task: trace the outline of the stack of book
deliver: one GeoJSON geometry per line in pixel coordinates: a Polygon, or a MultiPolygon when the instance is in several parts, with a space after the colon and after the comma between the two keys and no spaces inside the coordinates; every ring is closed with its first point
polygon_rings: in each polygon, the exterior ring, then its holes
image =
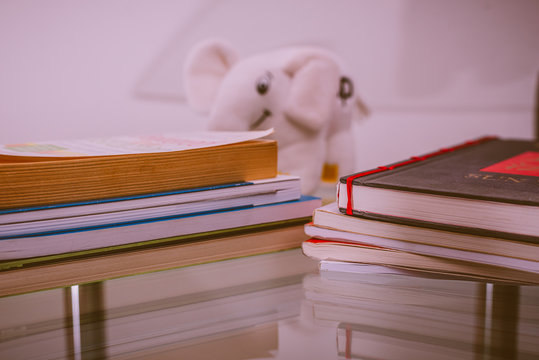
{"type": "Polygon", "coordinates": [[[0,288],[0,294],[15,293],[49,287],[101,280],[114,277],[299,247],[306,238],[302,227],[310,219],[313,210],[321,205],[320,199],[300,195],[300,178],[277,174],[277,145],[275,141],[262,139],[270,132],[210,133],[210,132],[134,137],[122,137],[36,144],[2,145],[0,160],[0,288]]]}
{"type": "Polygon", "coordinates": [[[315,209],[312,223],[306,225],[305,231],[312,239],[305,241],[302,246],[305,254],[321,261],[321,269],[357,272],[362,268],[357,264],[375,264],[494,280],[538,284],[539,277],[539,144],[531,141],[519,140],[504,140],[492,137],[486,137],[397,163],[341,178],[337,186],[337,202],[315,209]]]}

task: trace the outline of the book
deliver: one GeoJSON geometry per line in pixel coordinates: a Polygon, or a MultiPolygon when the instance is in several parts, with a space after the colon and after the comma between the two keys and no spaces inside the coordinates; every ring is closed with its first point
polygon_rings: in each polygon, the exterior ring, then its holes
{"type": "Polygon", "coordinates": [[[308,238],[303,231],[304,219],[297,219],[284,222],[267,223],[262,225],[196,234],[189,236],[154,241],[132,247],[113,247],[92,252],[78,252],[52,257],[41,257],[0,263],[0,297],[40,290],[119,278],[121,277],[208,263],[224,260],[242,258],[247,256],[272,253],[285,250],[299,249],[302,242],[308,238]]]}
{"type": "Polygon", "coordinates": [[[338,186],[338,205],[342,212],[351,215],[400,223],[528,242],[537,244],[539,237],[539,195],[539,143],[523,140],[509,140],[486,137],[400,162],[340,178],[338,186]]]}
{"type": "Polygon", "coordinates": [[[484,264],[406,252],[363,243],[316,239],[312,238],[302,243],[302,249],[305,255],[320,261],[324,260],[339,261],[350,263],[363,263],[396,267],[450,275],[461,276],[476,279],[484,279],[493,281],[523,283],[528,284],[539,284],[539,274],[515,269],[484,264]]]}
{"type": "Polygon", "coordinates": [[[307,224],[305,227],[306,234],[317,239],[342,241],[362,244],[373,245],[385,248],[412,253],[458,260],[504,267],[525,271],[534,272],[539,276],[539,259],[534,261],[508,257],[501,255],[495,255],[478,252],[468,251],[440,246],[435,246],[397,240],[389,238],[378,237],[332,229],[323,228],[307,224]]]}
{"type": "Polygon", "coordinates": [[[135,246],[142,242],[200,233],[255,225],[293,219],[310,218],[313,210],[321,205],[321,199],[303,195],[300,199],[286,202],[228,210],[222,210],[191,214],[148,219],[89,227],[63,230],[32,235],[25,235],[0,239],[0,260],[20,259],[96,249],[115,246],[135,246]]]}
{"type": "MultiPolygon", "coordinates": [[[[539,262],[539,243],[514,241],[496,237],[491,237],[437,229],[429,227],[412,226],[394,222],[374,220],[367,218],[355,216],[349,216],[340,212],[336,203],[331,203],[316,209],[313,214],[313,224],[316,228],[308,227],[312,237],[324,237],[327,232],[321,229],[337,230],[348,239],[361,237],[361,242],[384,246],[389,244],[398,245],[401,249],[405,247],[410,250],[415,249],[419,246],[426,245],[430,246],[431,250],[444,251],[461,250],[475,254],[479,257],[485,254],[539,262]]],[[[333,236],[337,234],[330,231],[333,236]]]]}
{"type": "Polygon", "coordinates": [[[125,198],[101,199],[87,202],[7,210],[0,210],[0,240],[27,235],[35,235],[70,229],[80,229],[110,224],[116,224],[181,215],[191,215],[212,211],[236,209],[296,200],[301,197],[300,181],[299,177],[282,175],[276,177],[233,184],[220,185],[202,188],[182,190],[171,192],[133,196],[125,198]]]}
{"type": "Polygon", "coordinates": [[[4,145],[0,145],[0,209],[10,209],[120,197],[240,182],[277,176],[277,145],[275,141],[259,139],[269,134],[272,130],[257,132],[209,132],[104,138],[97,139],[4,145]]]}

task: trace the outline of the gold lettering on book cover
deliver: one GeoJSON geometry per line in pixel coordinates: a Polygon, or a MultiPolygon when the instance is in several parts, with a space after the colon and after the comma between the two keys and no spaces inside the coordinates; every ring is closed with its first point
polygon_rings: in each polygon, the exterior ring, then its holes
{"type": "Polygon", "coordinates": [[[488,174],[470,173],[464,176],[467,179],[475,179],[485,181],[501,181],[507,183],[528,183],[532,181],[535,183],[539,184],[539,180],[533,180],[529,178],[516,176],[512,175],[496,174],[488,174]]]}

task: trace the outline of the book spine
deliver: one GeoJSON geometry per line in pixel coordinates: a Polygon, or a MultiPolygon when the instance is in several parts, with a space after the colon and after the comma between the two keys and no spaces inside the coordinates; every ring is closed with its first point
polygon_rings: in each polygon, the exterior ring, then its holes
{"type": "Polygon", "coordinates": [[[498,139],[496,136],[485,136],[474,140],[470,140],[460,144],[447,148],[443,148],[431,153],[420,156],[414,156],[405,161],[385,166],[379,166],[378,168],[358,173],[351,175],[346,178],[347,202],[346,214],[353,215],[353,195],[352,197],[353,182],[355,179],[369,175],[392,170],[408,165],[414,164],[434,157],[466,148],[484,143],[490,141],[498,139]]]}

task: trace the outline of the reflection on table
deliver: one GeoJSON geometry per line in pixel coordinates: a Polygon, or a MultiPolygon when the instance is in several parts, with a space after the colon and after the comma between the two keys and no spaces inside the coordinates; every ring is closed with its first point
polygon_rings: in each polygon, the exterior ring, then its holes
{"type": "Polygon", "coordinates": [[[314,323],[320,326],[329,326],[336,329],[338,356],[347,359],[421,359],[425,358],[448,359],[481,359],[485,358],[514,359],[538,358],[539,354],[539,287],[481,283],[444,278],[391,274],[352,274],[326,272],[321,274],[307,275],[304,279],[305,301],[313,315],[314,323]]]}
{"type": "Polygon", "coordinates": [[[299,249],[152,273],[89,284],[0,298],[0,358],[5,359],[173,359],[323,359],[348,358],[421,359],[425,358],[448,359],[529,359],[539,357],[539,287],[485,283],[427,276],[420,274],[380,273],[379,269],[361,274],[318,272],[316,263],[302,255],[299,249]]]}

